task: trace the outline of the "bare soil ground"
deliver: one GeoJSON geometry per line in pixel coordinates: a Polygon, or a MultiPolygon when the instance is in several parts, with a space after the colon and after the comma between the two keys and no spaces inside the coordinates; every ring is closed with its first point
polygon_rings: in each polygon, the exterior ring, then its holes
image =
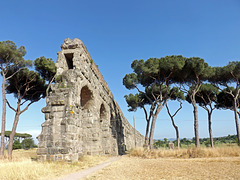
{"type": "Polygon", "coordinates": [[[99,179],[108,180],[106,179],[123,180],[132,180],[145,179],[143,180],[152,179],[205,179],[218,179],[240,179],[240,157],[226,157],[204,158],[181,159],[177,158],[167,158],[147,159],[135,157],[124,156],[119,160],[113,163],[109,166],[93,174],[84,179],[90,180],[99,179]]]}

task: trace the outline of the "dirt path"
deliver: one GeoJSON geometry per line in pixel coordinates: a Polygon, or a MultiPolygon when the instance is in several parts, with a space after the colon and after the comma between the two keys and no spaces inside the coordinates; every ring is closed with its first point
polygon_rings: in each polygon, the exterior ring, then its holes
{"type": "Polygon", "coordinates": [[[103,163],[88,169],[84,170],[83,171],[71,174],[63,178],[58,179],[60,180],[78,180],[83,178],[93,173],[97,172],[97,171],[102,169],[108,166],[113,162],[118,160],[122,157],[119,156],[117,157],[111,157],[108,162],[103,163]]]}

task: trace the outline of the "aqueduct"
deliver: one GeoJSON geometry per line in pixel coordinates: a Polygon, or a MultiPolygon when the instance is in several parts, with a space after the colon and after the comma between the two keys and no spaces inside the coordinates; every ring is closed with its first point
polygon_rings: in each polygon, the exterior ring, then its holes
{"type": "Polygon", "coordinates": [[[123,154],[127,150],[135,147],[135,140],[137,146],[142,146],[144,141],[144,137],[132,127],[123,115],[118,105],[115,101],[113,96],[97,67],[91,58],[85,46],[80,39],[76,39],[72,40],[67,38],[61,46],[62,51],[58,52],[56,81],[51,87],[52,90],[46,100],[48,104],[41,110],[45,115],[45,121],[42,125],[42,132],[38,137],[39,143],[37,152],[39,160],[57,160],[76,161],[84,154],[92,155],[97,154],[105,154],[116,155],[123,154]]]}

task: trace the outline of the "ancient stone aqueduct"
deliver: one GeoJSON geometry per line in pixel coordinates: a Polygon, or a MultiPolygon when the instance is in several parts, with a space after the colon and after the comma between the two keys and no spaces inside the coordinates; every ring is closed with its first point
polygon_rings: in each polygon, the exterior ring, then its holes
{"type": "Polygon", "coordinates": [[[62,51],[58,52],[58,57],[56,65],[57,69],[56,79],[56,83],[51,86],[51,91],[47,100],[47,105],[41,110],[45,115],[45,121],[42,125],[42,132],[38,137],[39,143],[37,152],[39,160],[54,160],[77,161],[83,154],[91,155],[100,154],[121,155],[127,150],[135,147],[135,141],[137,146],[142,146],[144,141],[144,137],[132,127],[123,115],[118,105],[115,101],[113,96],[97,67],[91,58],[85,46],[80,39],[76,39],[72,40],[67,38],[61,46],[62,51]]]}

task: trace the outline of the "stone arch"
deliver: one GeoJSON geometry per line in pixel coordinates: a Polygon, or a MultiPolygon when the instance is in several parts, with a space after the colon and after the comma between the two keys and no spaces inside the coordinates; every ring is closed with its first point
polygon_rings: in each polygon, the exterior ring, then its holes
{"type": "Polygon", "coordinates": [[[100,109],[100,122],[101,122],[105,119],[107,118],[107,112],[105,107],[104,104],[101,104],[100,109]]]}
{"type": "Polygon", "coordinates": [[[87,85],[85,86],[81,89],[81,92],[80,99],[81,97],[80,102],[81,106],[85,109],[89,109],[90,106],[92,101],[93,101],[93,94],[90,90],[87,85]]]}

